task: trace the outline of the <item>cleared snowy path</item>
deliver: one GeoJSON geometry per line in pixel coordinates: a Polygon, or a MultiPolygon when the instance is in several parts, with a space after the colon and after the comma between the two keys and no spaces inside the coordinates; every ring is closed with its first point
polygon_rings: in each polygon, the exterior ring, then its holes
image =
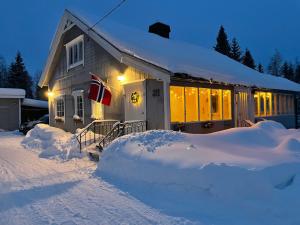
{"type": "Polygon", "coordinates": [[[61,163],[54,160],[41,159],[34,153],[23,148],[20,143],[24,137],[17,134],[0,132],[0,224],[13,225],[23,224],[113,224],[189,224],[189,222],[182,219],[167,216],[154,209],[149,207],[123,192],[113,187],[98,178],[94,178],[91,174],[95,169],[96,165],[86,160],[75,160],[65,163],[61,163]]]}

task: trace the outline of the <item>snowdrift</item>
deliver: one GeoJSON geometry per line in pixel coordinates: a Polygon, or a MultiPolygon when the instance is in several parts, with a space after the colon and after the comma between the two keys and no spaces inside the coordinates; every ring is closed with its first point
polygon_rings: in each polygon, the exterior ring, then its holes
{"type": "Polygon", "coordinates": [[[236,128],[212,134],[200,135],[183,134],[170,131],[149,131],[144,133],[125,136],[112,143],[104,152],[98,165],[97,174],[104,179],[128,192],[142,201],[171,215],[183,217],[210,224],[300,224],[300,218],[298,210],[300,206],[299,196],[300,192],[300,131],[294,129],[288,130],[278,123],[269,121],[261,122],[250,128],[236,128]]]}
{"type": "Polygon", "coordinates": [[[22,142],[22,145],[26,148],[38,152],[41,158],[53,158],[63,160],[68,160],[74,158],[80,158],[83,156],[80,152],[77,140],[73,134],[69,133],[57,128],[51,127],[49,125],[41,124],[37,124],[33,129],[28,132],[26,136],[22,142]]]}

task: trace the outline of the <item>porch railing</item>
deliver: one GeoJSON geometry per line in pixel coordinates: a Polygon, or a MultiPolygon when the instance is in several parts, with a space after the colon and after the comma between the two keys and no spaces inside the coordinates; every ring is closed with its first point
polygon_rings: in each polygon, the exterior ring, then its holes
{"type": "Polygon", "coordinates": [[[134,121],[126,121],[122,123],[121,122],[115,123],[113,127],[109,133],[104,137],[100,140],[99,145],[97,146],[99,149],[99,151],[101,151],[114,140],[119,137],[125,135],[133,133],[143,132],[146,131],[146,121],[143,121],[138,120],[134,121]]]}
{"type": "Polygon", "coordinates": [[[118,120],[94,120],[94,121],[81,130],[76,136],[76,138],[79,144],[80,152],[81,152],[83,148],[95,143],[96,143],[108,134],[112,129],[114,125],[115,124],[119,122],[118,120]]]}

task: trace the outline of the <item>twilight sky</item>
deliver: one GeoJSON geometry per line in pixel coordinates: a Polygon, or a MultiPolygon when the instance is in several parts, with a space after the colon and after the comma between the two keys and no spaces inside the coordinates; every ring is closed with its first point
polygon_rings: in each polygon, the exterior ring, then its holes
{"type": "MultiPolygon", "coordinates": [[[[215,44],[216,35],[220,25],[224,25],[230,39],[235,36],[238,40],[242,48],[249,48],[257,62],[267,65],[270,57],[276,48],[281,52],[284,58],[294,61],[296,57],[300,55],[300,0],[254,0],[248,1],[236,0],[147,0],[127,0],[122,7],[109,17],[110,20],[147,31],[148,25],[156,21],[162,21],[169,24],[172,30],[171,39],[182,40],[209,48],[215,44]]],[[[6,58],[8,64],[19,49],[23,55],[27,68],[31,74],[38,70],[42,70],[45,63],[52,38],[65,8],[73,9],[80,12],[84,15],[90,15],[97,18],[102,16],[119,2],[119,0],[25,0],[3,0],[1,4],[0,23],[0,54],[6,58]]]]}

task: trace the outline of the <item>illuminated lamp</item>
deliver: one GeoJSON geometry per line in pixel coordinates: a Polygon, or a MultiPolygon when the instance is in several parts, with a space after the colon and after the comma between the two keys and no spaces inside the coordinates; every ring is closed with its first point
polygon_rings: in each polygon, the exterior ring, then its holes
{"type": "Polygon", "coordinates": [[[125,76],[124,75],[120,75],[116,78],[121,82],[125,81],[125,76]]]}

